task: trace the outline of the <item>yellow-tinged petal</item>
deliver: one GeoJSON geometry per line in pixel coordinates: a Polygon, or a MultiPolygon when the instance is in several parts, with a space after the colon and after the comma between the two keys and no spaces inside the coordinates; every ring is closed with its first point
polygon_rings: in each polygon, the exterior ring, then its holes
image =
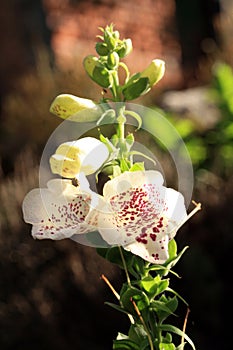
{"type": "Polygon", "coordinates": [[[50,107],[50,112],[64,119],[70,118],[68,120],[79,122],[92,122],[97,120],[100,118],[102,111],[100,106],[96,105],[92,100],[78,97],[70,94],[61,94],[56,97],[52,103],[50,107]]]}
{"type": "Polygon", "coordinates": [[[51,169],[54,174],[58,174],[66,178],[73,178],[77,175],[76,174],[80,172],[80,158],[72,159],[58,154],[54,154],[50,159],[50,163],[51,169]]]}
{"type": "Polygon", "coordinates": [[[141,74],[140,77],[146,77],[149,79],[150,87],[151,87],[156,84],[159,80],[161,80],[164,75],[165,71],[165,63],[164,61],[159,59],[154,59],[150,64],[141,74]]]}
{"type": "Polygon", "coordinates": [[[60,145],[57,149],[55,154],[51,156],[50,160],[50,164],[52,172],[60,175],[67,178],[73,178],[77,175],[75,174],[83,172],[86,176],[95,172],[96,172],[107,159],[109,155],[108,148],[100,141],[94,138],[90,137],[87,137],[74,141],[64,143],[60,145]]]}

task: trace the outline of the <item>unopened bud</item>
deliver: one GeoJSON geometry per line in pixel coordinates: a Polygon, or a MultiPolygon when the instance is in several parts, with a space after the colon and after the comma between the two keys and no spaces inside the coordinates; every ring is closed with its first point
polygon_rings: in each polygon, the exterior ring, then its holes
{"type": "Polygon", "coordinates": [[[77,174],[82,172],[86,175],[91,174],[97,171],[107,159],[109,155],[109,151],[105,144],[98,140],[94,138],[90,137],[86,137],[76,141],[66,142],[60,145],[57,149],[54,155],[51,156],[50,160],[50,164],[52,172],[66,178],[74,178],[77,174]]]}
{"type": "Polygon", "coordinates": [[[149,80],[150,87],[151,87],[157,83],[163,76],[165,72],[165,63],[164,61],[159,59],[154,59],[147,68],[142,72],[141,73],[140,77],[147,77],[149,80]]]}
{"type": "Polygon", "coordinates": [[[131,39],[124,39],[122,42],[122,46],[120,48],[117,52],[120,58],[124,58],[126,56],[131,52],[133,48],[131,39]]]}
{"type": "Polygon", "coordinates": [[[116,52],[112,52],[108,54],[107,63],[108,67],[111,69],[113,69],[117,67],[119,63],[119,57],[117,53],[116,52]]]}
{"type": "Polygon", "coordinates": [[[68,120],[79,122],[92,122],[98,120],[101,115],[102,111],[100,106],[96,105],[92,100],[78,97],[70,94],[61,94],[56,97],[52,103],[50,107],[50,112],[64,119],[70,118],[68,120]]]}

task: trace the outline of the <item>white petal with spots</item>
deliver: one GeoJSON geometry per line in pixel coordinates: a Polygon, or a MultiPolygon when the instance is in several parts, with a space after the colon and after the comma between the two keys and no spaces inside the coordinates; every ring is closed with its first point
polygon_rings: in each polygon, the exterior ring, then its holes
{"type": "Polygon", "coordinates": [[[98,223],[99,231],[103,238],[111,245],[121,245],[132,252],[151,262],[162,263],[168,258],[168,243],[175,235],[180,223],[187,217],[183,196],[178,192],[162,185],[163,181],[162,175],[156,171],[138,171],[136,172],[126,172],[110,181],[104,186],[103,192],[106,203],[105,207],[99,212],[98,219],[98,223]]]}
{"type": "Polygon", "coordinates": [[[83,185],[88,190],[84,191],[79,187],[76,187],[71,184],[71,181],[59,179],[55,179],[48,182],[48,188],[34,189],[27,194],[23,203],[23,208],[24,220],[33,225],[32,232],[33,237],[40,239],[48,238],[57,240],[58,239],[68,238],[75,234],[81,234],[90,232],[96,229],[95,224],[95,217],[94,208],[99,205],[99,196],[88,189],[86,184],[83,185]]]}

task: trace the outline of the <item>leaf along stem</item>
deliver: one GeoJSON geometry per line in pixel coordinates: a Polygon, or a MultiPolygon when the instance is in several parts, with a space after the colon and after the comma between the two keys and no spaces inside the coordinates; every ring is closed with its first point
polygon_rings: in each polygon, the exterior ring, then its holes
{"type": "Polygon", "coordinates": [[[145,331],[147,334],[148,339],[150,347],[151,350],[154,350],[153,342],[151,337],[150,332],[148,329],[146,324],[135,302],[131,296],[131,299],[130,299],[137,314],[143,326],[145,331]]]}

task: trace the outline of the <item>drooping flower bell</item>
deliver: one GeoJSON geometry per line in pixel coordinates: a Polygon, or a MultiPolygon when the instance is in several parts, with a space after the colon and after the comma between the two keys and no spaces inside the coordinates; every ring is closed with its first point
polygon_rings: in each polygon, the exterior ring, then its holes
{"type": "Polygon", "coordinates": [[[100,117],[102,113],[102,110],[100,106],[96,104],[90,99],[82,98],[69,94],[60,94],[55,98],[50,107],[50,112],[54,114],[63,119],[69,119],[70,121],[81,122],[90,122],[97,121],[100,117]]]}
{"type": "Polygon", "coordinates": [[[147,77],[149,80],[150,87],[151,87],[160,81],[164,75],[165,71],[165,62],[162,60],[158,59],[154,59],[146,69],[142,72],[141,73],[140,77],[147,77]]]}
{"type": "Polygon", "coordinates": [[[86,137],[75,141],[66,142],[60,145],[57,149],[54,155],[51,156],[50,160],[50,164],[52,172],[66,178],[74,178],[78,173],[82,172],[86,175],[92,174],[98,170],[101,166],[107,159],[109,155],[109,151],[105,144],[98,140],[94,138],[90,137],[86,137]]]}
{"type": "Polygon", "coordinates": [[[37,188],[30,191],[24,199],[22,208],[25,222],[32,224],[32,237],[39,239],[43,239],[47,238],[57,240],[68,238],[75,234],[83,234],[95,230],[95,215],[94,210],[99,204],[100,196],[90,190],[89,185],[83,173],[78,175],[77,182],[77,186],[73,186],[71,180],[57,179],[52,179],[47,184],[47,188],[37,188]]]}
{"type": "Polygon", "coordinates": [[[157,171],[137,171],[135,172],[125,172],[119,176],[107,182],[103,189],[103,194],[105,202],[105,207],[100,210],[98,216],[98,229],[104,240],[111,245],[120,245],[135,254],[152,263],[164,263],[168,257],[168,243],[175,235],[177,230],[182,222],[184,222],[187,215],[184,203],[184,198],[180,193],[170,188],[163,187],[163,176],[157,171]]]}

